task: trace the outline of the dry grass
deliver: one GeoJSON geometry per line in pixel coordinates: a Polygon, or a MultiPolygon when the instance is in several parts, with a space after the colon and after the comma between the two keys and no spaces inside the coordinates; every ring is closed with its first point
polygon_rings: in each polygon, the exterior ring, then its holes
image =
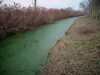
{"type": "Polygon", "coordinates": [[[6,36],[10,34],[14,34],[19,33],[25,30],[32,30],[37,27],[44,24],[48,24],[54,22],[54,21],[66,18],[71,17],[77,16],[84,15],[84,12],[71,10],[67,9],[49,9],[41,7],[37,7],[37,8],[35,11],[34,8],[30,7],[26,8],[25,7],[21,8],[21,7],[15,4],[14,6],[10,6],[4,5],[0,7],[0,37],[2,37],[6,36]]]}
{"type": "Polygon", "coordinates": [[[69,30],[67,35],[66,35],[62,38],[61,38],[60,42],[51,49],[50,54],[48,58],[47,64],[42,68],[44,69],[41,69],[40,75],[100,75],[100,31],[98,31],[100,28],[100,26],[98,26],[99,22],[96,20],[94,20],[90,18],[84,17],[82,17],[77,19],[69,30]],[[93,31],[94,29],[95,33],[91,32],[92,29],[93,31]],[[88,30],[89,28],[89,32],[88,30]],[[80,33],[81,31],[81,35],[80,33]]]}
{"type": "Polygon", "coordinates": [[[84,27],[80,27],[80,29],[78,29],[78,33],[81,35],[85,35],[94,34],[95,32],[96,31],[90,28],[84,27]]]}

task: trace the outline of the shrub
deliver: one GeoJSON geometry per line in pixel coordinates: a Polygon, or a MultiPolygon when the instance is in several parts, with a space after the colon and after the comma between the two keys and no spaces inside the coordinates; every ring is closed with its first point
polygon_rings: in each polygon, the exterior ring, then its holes
{"type": "Polygon", "coordinates": [[[84,15],[84,12],[71,10],[65,9],[55,9],[51,8],[53,9],[49,9],[42,7],[37,7],[37,9],[35,9],[31,7],[25,8],[24,6],[23,8],[19,5],[15,6],[17,5],[15,4],[12,6],[4,5],[0,7],[0,37],[3,36],[3,37],[8,35],[12,33],[16,34],[16,33],[26,30],[31,30],[39,26],[44,24],[48,24],[53,22],[57,20],[63,19],[69,17],[73,17],[77,16],[84,15]]]}
{"type": "Polygon", "coordinates": [[[65,35],[68,35],[68,32],[65,32],[65,35]]]}

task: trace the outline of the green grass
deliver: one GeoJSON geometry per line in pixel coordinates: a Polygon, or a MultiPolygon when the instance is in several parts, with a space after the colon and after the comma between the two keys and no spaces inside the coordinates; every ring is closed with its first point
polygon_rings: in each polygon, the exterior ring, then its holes
{"type": "Polygon", "coordinates": [[[68,32],[65,32],[65,35],[68,35],[68,32]]]}
{"type": "Polygon", "coordinates": [[[56,44],[58,44],[60,41],[61,40],[57,40],[56,44]]]}
{"type": "Polygon", "coordinates": [[[96,44],[96,48],[100,49],[100,43],[98,44],[96,44]]]}

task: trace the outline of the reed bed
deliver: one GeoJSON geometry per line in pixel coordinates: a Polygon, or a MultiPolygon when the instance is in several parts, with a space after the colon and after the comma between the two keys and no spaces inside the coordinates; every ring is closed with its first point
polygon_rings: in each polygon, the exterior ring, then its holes
{"type": "Polygon", "coordinates": [[[3,38],[9,35],[17,34],[22,32],[26,30],[33,30],[37,27],[45,24],[49,24],[54,22],[55,21],[70,17],[74,17],[84,15],[85,13],[81,11],[77,11],[70,9],[58,9],[50,8],[50,9],[42,7],[38,7],[35,9],[31,7],[26,7],[28,8],[17,6],[18,5],[10,6],[4,5],[0,7],[0,38],[3,38]]]}

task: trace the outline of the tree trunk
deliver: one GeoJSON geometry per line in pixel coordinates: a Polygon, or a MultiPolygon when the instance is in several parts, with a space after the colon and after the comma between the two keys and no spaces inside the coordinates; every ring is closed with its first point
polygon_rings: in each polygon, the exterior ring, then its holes
{"type": "Polygon", "coordinates": [[[37,4],[36,6],[37,3],[36,0],[34,0],[34,8],[36,9],[37,4]]]}

